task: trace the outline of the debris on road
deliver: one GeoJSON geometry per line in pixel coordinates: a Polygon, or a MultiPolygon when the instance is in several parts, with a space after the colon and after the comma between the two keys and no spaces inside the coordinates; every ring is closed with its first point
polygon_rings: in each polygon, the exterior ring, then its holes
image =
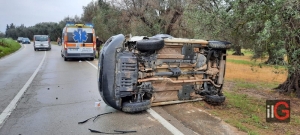
{"type": "Polygon", "coordinates": [[[100,107],[100,102],[95,102],[95,107],[100,107]]]}
{"type": "Polygon", "coordinates": [[[89,129],[92,133],[96,133],[109,134],[120,134],[133,133],[138,132],[136,131],[126,131],[114,130],[114,132],[113,133],[107,132],[103,132],[95,130],[89,129]]]}
{"type": "Polygon", "coordinates": [[[94,118],[93,123],[95,120],[95,118],[96,120],[99,116],[112,113],[113,112],[109,112],[107,113],[99,114],[96,116],[90,118],[84,121],[80,122],[77,123],[79,124],[83,124],[90,120],[90,119],[94,118]]]}

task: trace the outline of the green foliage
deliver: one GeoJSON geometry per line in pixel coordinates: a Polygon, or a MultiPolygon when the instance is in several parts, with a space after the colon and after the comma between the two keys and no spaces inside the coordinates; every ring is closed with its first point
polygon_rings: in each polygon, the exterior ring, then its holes
{"type": "Polygon", "coordinates": [[[0,38],[0,58],[12,53],[18,50],[21,46],[19,43],[12,39],[2,38],[0,38]]]}

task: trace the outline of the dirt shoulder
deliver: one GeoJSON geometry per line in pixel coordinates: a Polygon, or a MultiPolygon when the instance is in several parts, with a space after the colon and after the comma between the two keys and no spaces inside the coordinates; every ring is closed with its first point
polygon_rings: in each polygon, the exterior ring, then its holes
{"type": "Polygon", "coordinates": [[[297,127],[300,127],[300,100],[297,98],[292,98],[289,96],[282,95],[275,91],[266,87],[260,83],[248,83],[257,87],[253,88],[249,88],[241,87],[241,82],[227,81],[225,83],[224,89],[226,97],[226,101],[222,105],[218,106],[212,106],[202,101],[197,102],[180,104],[164,106],[162,108],[171,115],[180,121],[187,127],[200,134],[206,135],[232,135],[236,134],[241,135],[245,134],[256,135],[272,134],[273,135],[300,135],[300,129],[297,127]],[[269,100],[279,99],[290,100],[291,104],[291,119],[290,123],[267,123],[265,117],[266,119],[266,107],[265,107],[267,98],[269,100]]]}
{"type": "MultiPolygon", "coordinates": [[[[246,135],[246,133],[238,130],[238,129],[225,122],[220,118],[213,115],[208,112],[205,108],[193,105],[196,103],[184,103],[182,104],[178,104],[165,106],[161,107],[168,113],[174,117],[178,120],[185,126],[191,129],[197,133],[203,135],[246,135]]],[[[203,102],[205,101],[201,101],[199,102],[203,102]]]]}
{"type": "Polygon", "coordinates": [[[257,63],[251,64],[239,64],[243,61],[251,62],[250,57],[232,56],[228,56],[228,59],[239,60],[235,62],[228,62],[226,65],[225,81],[223,91],[226,98],[225,102],[219,106],[212,106],[202,101],[190,103],[166,106],[163,107],[167,112],[175,117],[185,125],[200,134],[239,134],[262,135],[268,134],[277,135],[300,135],[300,100],[292,95],[283,95],[272,89],[284,82],[287,76],[286,68],[276,68],[267,65],[263,66],[259,66],[257,63]],[[266,123],[266,100],[290,100],[291,106],[291,118],[289,123],[266,123]]]}
{"type": "Polygon", "coordinates": [[[224,89],[226,97],[227,98],[224,104],[220,106],[211,106],[205,103],[194,103],[193,105],[198,108],[200,108],[219,117],[226,122],[233,126],[237,127],[241,131],[243,131],[249,134],[261,134],[284,135],[282,134],[291,135],[300,135],[300,128],[300,100],[294,97],[281,94],[274,90],[268,87],[263,83],[256,82],[256,83],[251,82],[247,82],[248,85],[244,86],[240,84],[242,82],[230,81],[226,81],[225,84],[224,89]],[[290,100],[291,106],[291,118],[290,123],[266,123],[266,100],[290,100]],[[248,87],[251,86],[256,86],[254,87],[248,87]]]}

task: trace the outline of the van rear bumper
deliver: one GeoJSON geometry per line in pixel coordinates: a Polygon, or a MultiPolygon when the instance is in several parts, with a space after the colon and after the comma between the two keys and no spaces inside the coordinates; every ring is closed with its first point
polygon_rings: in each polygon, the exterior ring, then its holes
{"type": "Polygon", "coordinates": [[[35,49],[50,49],[52,47],[50,46],[34,46],[35,49]]]}
{"type": "Polygon", "coordinates": [[[67,58],[94,58],[95,56],[95,52],[93,53],[63,53],[65,54],[64,57],[67,58]]]}

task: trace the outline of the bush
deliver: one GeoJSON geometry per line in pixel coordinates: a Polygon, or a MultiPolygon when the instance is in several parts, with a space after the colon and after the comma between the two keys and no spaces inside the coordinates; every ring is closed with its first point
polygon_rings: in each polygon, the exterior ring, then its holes
{"type": "Polygon", "coordinates": [[[16,51],[20,48],[21,48],[21,45],[19,43],[12,39],[2,38],[0,38],[0,58],[1,58],[12,53],[16,51]]]}

